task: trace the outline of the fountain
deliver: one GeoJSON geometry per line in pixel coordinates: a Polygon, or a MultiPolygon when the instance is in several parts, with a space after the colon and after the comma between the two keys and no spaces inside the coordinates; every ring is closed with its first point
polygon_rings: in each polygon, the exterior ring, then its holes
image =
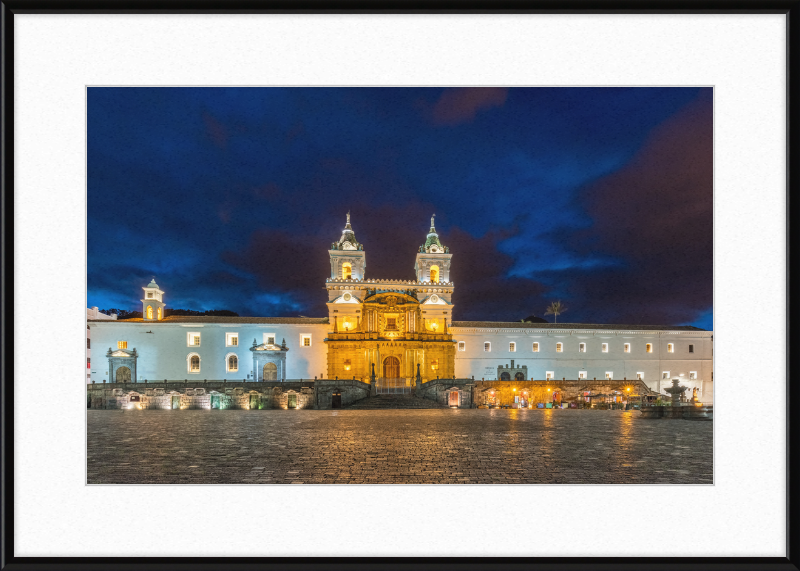
{"type": "Polygon", "coordinates": [[[641,418],[680,418],[690,420],[713,420],[708,415],[708,408],[701,403],[697,397],[697,388],[694,389],[692,399],[688,402],[681,402],[681,397],[688,387],[680,385],[680,378],[672,378],[672,386],[663,390],[671,395],[671,404],[667,406],[641,406],[641,418]]]}

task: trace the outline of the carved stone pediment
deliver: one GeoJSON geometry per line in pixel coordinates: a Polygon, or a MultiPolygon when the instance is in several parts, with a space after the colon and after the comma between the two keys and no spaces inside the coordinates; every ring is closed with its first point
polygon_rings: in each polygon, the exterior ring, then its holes
{"type": "Polygon", "coordinates": [[[249,349],[252,351],[275,351],[277,352],[287,350],[289,349],[284,349],[280,346],[276,344],[262,343],[262,344],[254,346],[249,349]]]}

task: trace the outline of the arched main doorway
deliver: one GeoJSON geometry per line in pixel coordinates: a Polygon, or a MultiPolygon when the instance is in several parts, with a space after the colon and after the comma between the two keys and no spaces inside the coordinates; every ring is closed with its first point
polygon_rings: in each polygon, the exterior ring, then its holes
{"type": "Polygon", "coordinates": [[[115,376],[116,376],[116,382],[120,383],[121,382],[131,382],[131,372],[130,368],[124,366],[120,366],[122,367],[117,368],[115,376]]]}
{"type": "Polygon", "coordinates": [[[390,356],[384,360],[383,367],[383,377],[391,379],[400,378],[400,365],[399,361],[396,357],[390,356]]]}
{"type": "Polygon", "coordinates": [[[518,371],[515,375],[515,381],[524,381],[525,379],[523,373],[519,372],[518,371]]]}
{"type": "Polygon", "coordinates": [[[262,376],[264,381],[277,381],[277,367],[275,363],[266,363],[263,367],[263,374],[262,376]]]}
{"type": "Polygon", "coordinates": [[[502,381],[506,381],[506,382],[510,381],[510,374],[507,372],[502,372],[501,375],[500,380],[502,381]]]}

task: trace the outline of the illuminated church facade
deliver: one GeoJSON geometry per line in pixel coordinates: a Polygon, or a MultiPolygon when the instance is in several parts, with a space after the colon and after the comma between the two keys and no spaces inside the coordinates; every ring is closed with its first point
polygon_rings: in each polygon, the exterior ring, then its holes
{"type": "Polygon", "coordinates": [[[328,317],[316,318],[223,317],[164,317],[165,293],[154,280],[142,288],[143,318],[122,320],[86,319],[95,358],[88,364],[87,382],[133,382],[175,380],[279,381],[320,378],[369,380],[373,373],[378,378],[405,380],[410,386],[419,373],[422,382],[437,378],[504,380],[588,379],[640,379],[657,393],[671,384],[670,379],[680,376],[683,385],[697,389],[704,402],[713,401],[713,332],[687,326],[651,326],[501,322],[453,322],[453,283],[450,279],[452,254],[439,238],[433,217],[425,240],[416,253],[413,280],[367,279],[365,249],[357,240],[348,215],[341,237],[329,247],[330,275],[326,280],[328,317]]]}

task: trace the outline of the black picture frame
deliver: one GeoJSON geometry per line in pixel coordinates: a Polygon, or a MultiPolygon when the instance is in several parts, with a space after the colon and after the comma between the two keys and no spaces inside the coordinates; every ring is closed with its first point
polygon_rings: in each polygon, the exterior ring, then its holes
{"type": "MultiPolygon", "coordinates": [[[[800,263],[798,248],[790,245],[800,243],[798,233],[791,223],[798,220],[800,176],[796,173],[800,164],[800,73],[790,71],[800,57],[800,0],[745,0],[654,1],[608,0],[534,0],[519,2],[449,2],[438,0],[427,2],[377,1],[247,0],[110,0],[0,0],[2,35],[2,196],[2,275],[0,307],[2,318],[2,380],[0,387],[2,410],[2,495],[0,568],[5,570],[32,569],[171,569],[267,568],[282,569],[374,569],[396,570],[438,565],[461,569],[488,569],[492,568],[582,571],[621,569],[732,571],[758,569],[791,570],[800,568],[800,519],[797,494],[789,491],[800,490],[798,471],[791,469],[793,453],[800,441],[798,422],[792,422],[793,387],[787,377],[787,426],[786,557],[764,558],[733,557],[695,558],[628,557],[506,558],[338,558],[154,558],[132,557],[108,558],[16,558],[14,548],[14,284],[14,14],[149,13],[153,14],[246,13],[432,13],[683,14],[769,13],[787,15],[787,132],[787,253],[786,292],[792,292],[800,263]]],[[[787,299],[787,371],[800,370],[800,351],[792,351],[798,344],[797,324],[800,316],[789,295],[787,299]]],[[[638,517],[655,517],[641,512],[638,517]]]]}

